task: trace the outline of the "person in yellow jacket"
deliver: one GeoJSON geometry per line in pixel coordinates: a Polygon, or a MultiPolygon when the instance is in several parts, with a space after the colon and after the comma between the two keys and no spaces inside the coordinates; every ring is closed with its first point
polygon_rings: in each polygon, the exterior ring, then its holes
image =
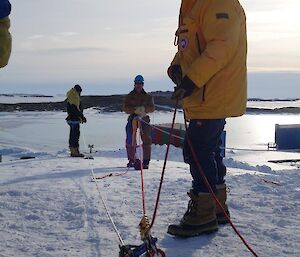
{"type": "Polygon", "coordinates": [[[8,63],[10,57],[12,44],[12,40],[11,35],[9,31],[10,26],[10,22],[9,15],[11,11],[11,5],[9,1],[7,0],[0,0],[0,68],[1,68],[5,67],[8,63]]]}
{"type": "Polygon", "coordinates": [[[220,153],[220,136],[224,129],[225,123],[225,118],[241,116],[245,113],[247,97],[247,71],[246,64],[247,52],[246,17],[243,9],[238,0],[182,0],[179,18],[179,26],[176,32],[176,42],[178,46],[178,50],[168,70],[168,75],[176,85],[172,98],[183,101],[183,108],[189,124],[184,145],[184,159],[190,166],[190,172],[193,178],[192,189],[187,193],[190,198],[188,209],[179,223],[170,225],[168,229],[168,234],[187,237],[217,230],[219,223],[226,223],[225,216],[210,194],[197,166],[198,161],[211,187],[225,210],[229,214],[228,207],[226,203],[226,189],[225,180],[226,168],[223,163],[220,153]],[[196,155],[194,159],[187,136],[196,155]]]}
{"type": "Polygon", "coordinates": [[[83,110],[81,102],[80,97],[82,90],[81,86],[77,84],[67,92],[67,111],[68,115],[66,119],[67,122],[70,127],[69,142],[70,153],[71,157],[84,157],[84,156],[79,150],[80,125],[80,123],[86,123],[87,121],[84,115],[83,114],[83,110]]]}

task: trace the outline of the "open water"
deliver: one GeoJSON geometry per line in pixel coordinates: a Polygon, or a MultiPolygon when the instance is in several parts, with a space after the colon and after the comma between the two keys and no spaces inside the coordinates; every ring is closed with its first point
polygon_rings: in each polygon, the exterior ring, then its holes
{"type": "MultiPolygon", "coordinates": [[[[62,112],[22,112],[6,113],[4,112],[0,114],[0,145],[7,145],[19,147],[27,147],[39,151],[59,151],[68,148],[68,138],[69,128],[65,121],[66,113],[62,112]]],[[[275,128],[275,124],[300,124],[300,115],[288,114],[278,114],[274,115],[266,114],[248,114],[241,117],[227,119],[227,123],[225,128],[227,132],[226,146],[232,148],[267,149],[268,142],[274,142],[275,128]]],[[[88,110],[85,115],[89,121],[81,126],[81,146],[84,147],[84,140],[86,144],[94,144],[95,149],[104,150],[117,150],[124,147],[125,143],[125,128],[127,116],[125,113],[100,113],[95,110],[88,110]]],[[[172,119],[172,112],[155,112],[150,115],[152,124],[171,123],[172,119]]],[[[183,123],[183,115],[180,111],[177,115],[176,122],[183,123]]]]}

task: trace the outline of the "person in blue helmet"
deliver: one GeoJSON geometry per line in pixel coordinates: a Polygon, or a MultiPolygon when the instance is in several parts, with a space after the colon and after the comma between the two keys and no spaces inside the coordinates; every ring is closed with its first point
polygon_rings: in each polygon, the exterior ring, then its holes
{"type": "Polygon", "coordinates": [[[144,90],[144,79],[142,75],[137,75],[134,80],[134,89],[128,94],[125,97],[123,105],[123,111],[129,114],[128,121],[126,127],[126,146],[128,161],[127,167],[133,167],[138,171],[141,167],[141,161],[143,169],[148,169],[151,156],[151,146],[152,142],[151,133],[151,128],[148,124],[150,123],[150,119],[147,114],[152,112],[155,110],[153,97],[144,90]],[[136,130],[138,126],[138,119],[136,118],[140,118],[145,122],[141,122],[141,136],[143,143],[143,159],[141,160],[135,158],[136,150],[136,130]]]}
{"type": "Polygon", "coordinates": [[[1,68],[5,67],[8,63],[10,57],[12,44],[12,40],[11,35],[9,31],[10,26],[10,22],[9,15],[11,11],[11,5],[9,1],[7,0],[0,0],[0,68],[1,68]]]}

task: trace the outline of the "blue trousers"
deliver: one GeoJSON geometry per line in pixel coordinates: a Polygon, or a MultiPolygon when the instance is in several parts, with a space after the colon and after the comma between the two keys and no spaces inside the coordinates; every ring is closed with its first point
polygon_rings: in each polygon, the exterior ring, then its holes
{"type": "MultiPolygon", "coordinates": [[[[216,191],[216,184],[222,184],[225,182],[224,178],[226,174],[226,168],[223,163],[223,158],[221,155],[221,135],[224,129],[225,123],[225,119],[192,119],[190,121],[188,129],[186,133],[186,137],[188,136],[194,150],[197,159],[213,191],[216,191]]],[[[209,192],[200,173],[200,172],[192,154],[187,139],[185,137],[183,152],[185,162],[190,165],[190,172],[193,178],[192,187],[195,194],[202,192],[209,192]]]]}
{"type": "Polygon", "coordinates": [[[78,121],[67,121],[68,125],[70,126],[69,141],[69,147],[71,147],[78,148],[79,146],[80,128],[80,122],[78,121]]]}

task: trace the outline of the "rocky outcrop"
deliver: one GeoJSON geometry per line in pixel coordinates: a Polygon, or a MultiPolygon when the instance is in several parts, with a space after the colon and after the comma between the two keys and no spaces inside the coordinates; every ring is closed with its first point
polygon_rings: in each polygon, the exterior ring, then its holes
{"type": "MultiPolygon", "coordinates": [[[[81,96],[83,107],[86,108],[97,108],[105,112],[117,112],[122,111],[123,102],[125,95],[112,95],[108,96],[81,96]]],[[[0,104],[0,112],[27,111],[66,111],[66,105],[65,100],[61,102],[50,102],[28,103],[6,104],[0,104]]],[[[151,92],[154,98],[156,110],[167,110],[175,107],[175,101],[170,100],[171,92],[151,92]]],[[[296,114],[300,114],[300,107],[287,107],[271,109],[263,108],[259,108],[247,107],[247,113],[275,114],[285,113],[296,114]]],[[[181,106],[178,107],[181,108],[181,106]]]]}

